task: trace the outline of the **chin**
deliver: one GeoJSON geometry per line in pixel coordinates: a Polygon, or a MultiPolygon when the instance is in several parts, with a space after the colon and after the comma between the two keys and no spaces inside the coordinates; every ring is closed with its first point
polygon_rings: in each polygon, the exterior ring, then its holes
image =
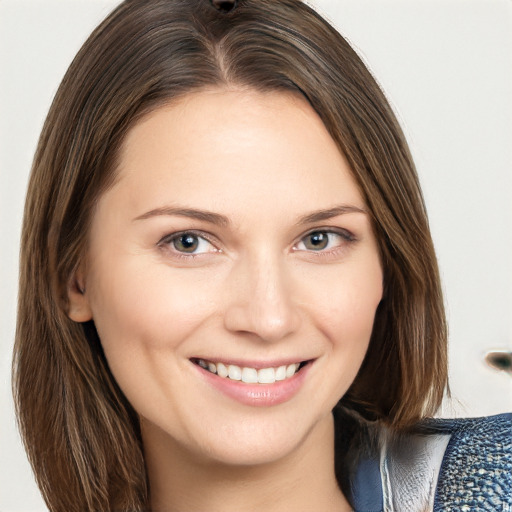
{"type": "Polygon", "coordinates": [[[289,433],[268,435],[264,432],[258,435],[249,437],[234,434],[233,436],[228,437],[222,442],[211,444],[209,443],[205,451],[208,457],[212,460],[218,463],[231,466],[261,466],[276,463],[281,460],[286,459],[290,454],[295,453],[303,441],[303,439],[295,434],[292,438],[289,433]]]}
{"type": "Polygon", "coordinates": [[[315,436],[325,436],[325,427],[330,424],[331,414],[324,418],[301,423],[305,418],[303,413],[302,418],[280,418],[278,413],[270,416],[255,418],[248,418],[237,423],[222,424],[212,425],[207,438],[202,431],[202,442],[197,439],[192,441],[193,451],[199,450],[198,457],[207,458],[216,463],[232,466],[258,466],[276,463],[289,457],[299,454],[308,449],[309,444],[315,442],[315,436]]]}

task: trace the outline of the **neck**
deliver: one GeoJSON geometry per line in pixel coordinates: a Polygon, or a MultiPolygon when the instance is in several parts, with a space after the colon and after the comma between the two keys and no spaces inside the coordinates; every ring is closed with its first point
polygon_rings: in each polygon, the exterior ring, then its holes
{"type": "Polygon", "coordinates": [[[311,431],[298,449],[276,461],[255,466],[233,466],[198,458],[174,443],[163,431],[150,432],[158,427],[142,423],[142,429],[147,467],[151,492],[151,511],[156,512],[176,512],[180,511],[195,512],[207,510],[213,512],[241,512],[259,510],[272,512],[321,510],[325,512],[342,512],[352,510],[339,488],[334,473],[334,419],[329,415],[311,431]]]}

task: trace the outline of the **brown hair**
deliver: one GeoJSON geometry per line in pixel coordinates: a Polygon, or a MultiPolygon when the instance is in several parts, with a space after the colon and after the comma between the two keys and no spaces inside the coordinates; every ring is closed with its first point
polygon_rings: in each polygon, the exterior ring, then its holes
{"type": "Polygon", "coordinates": [[[59,88],[41,134],[28,189],[22,238],[19,304],[14,361],[14,391],[20,427],[33,469],[47,504],[52,511],[105,510],[142,510],[147,507],[148,494],[138,417],[112,378],[93,324],[76,324],[67,317],[67,285],[86,249],[88,228],[96,200],[115,179],[116,154],[127,132],[141,116],[179,96],[204,87],[232,85],[256,89],[294,91],[303,95],[318,113],[349,162],[372,216],[385,273],[385,294],[377,312],[369,352],[355,381],[340,403],[396,429],[406,427],[438,409],[447,381],[445,320],[437,266],[420,187],[404,136],[379,86],[349,44],[315,12],[299,0],[240,0],[234,9],[230,3],[204,0],[129,0],[120,5],[92,34],[72,63],[59,88]]]}

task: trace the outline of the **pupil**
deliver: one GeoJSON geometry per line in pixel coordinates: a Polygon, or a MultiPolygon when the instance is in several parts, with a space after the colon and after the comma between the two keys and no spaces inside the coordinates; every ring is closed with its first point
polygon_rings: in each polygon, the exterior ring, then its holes
{"type": "Polygon", "coordinates": [[[328,236],[324,233],[320,232],[316,232],[309,235],[309,244],[311,249],[322,249],[326,247],[328,243],[328,236]]]}
{"type": "Polygon", "coordinates": [[[180,251],[185,252],[194,252],[198,245],[198,238],[195,236],[190,234],[186,234],[179,237],[175,242],[175,248],[180,251]]]}

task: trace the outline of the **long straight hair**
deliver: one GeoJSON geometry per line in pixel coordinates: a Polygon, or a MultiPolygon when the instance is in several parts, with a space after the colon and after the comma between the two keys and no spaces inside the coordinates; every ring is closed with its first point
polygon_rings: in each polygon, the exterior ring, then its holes
{"type": "Polygon", "coordinates": [[[44,125],[33,164],[27,196],[22,236],[18,316],[13,367],[15,401],[22,436],[42,494],[51,511],[138,511],[148,509],[148,488],[138,417],[112,377],[93,323],[76,324],[67,317],[67,284],[86,252],[89,227],[96,200],[115,181],[117,153],[129,129],[144,115],[178,97],[208,87],[243,87],[264,91],[291,91],[301,95],[313,106],[348,161],[370,211],[384,269],[385,289],[376,317],[368,353],[356,379],[340,404],[396,429],[407,427],[437,410],[447,383],[446,329],[439,275],[420,187],[405,138],[390,107],[374,78],[343,37],[301,0],[244,0],[213,3],[207,0],[129,0],[121,4],[92,34],[71,64],[56,95],[44,125]]]}

